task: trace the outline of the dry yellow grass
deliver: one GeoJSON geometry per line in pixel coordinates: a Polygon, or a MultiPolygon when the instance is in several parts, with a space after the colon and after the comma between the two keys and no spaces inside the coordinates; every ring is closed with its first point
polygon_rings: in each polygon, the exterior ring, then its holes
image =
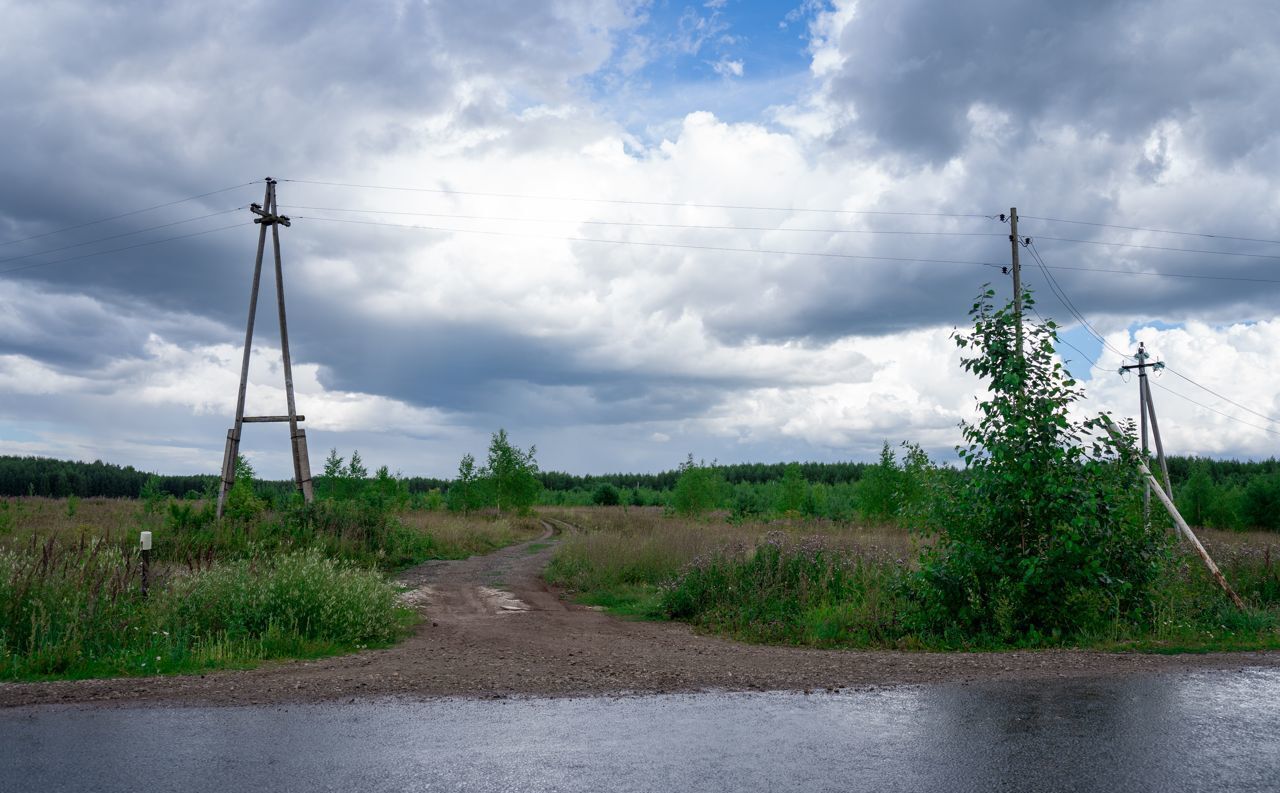
{"type": "Polygon", "coordinates": [[[136,537],[139,530],[153,530],[162,523],[162,516],[145,514],[142,501],[129,499],[93,498],[78,499],[74,503],[74,515],[70,509],[68,500],[38,497],[13,497],[0,500],[0,542],[27,542],[33,537],[43,539],[51,537],[72,538],[82,535],[124,540],[136,537]]]}
{"type": "MultiPolygon", "coordinates": [[[[163,502],[152,512],[147,512],[145,502],[134,499],[87,498],[73,501],[39,497],[13,497],[0,500],[0,545],[16,546],[55,537],[69,540],[83,536],[103,538],[129,545],[137,542],[139,532],[145,530],[154,532],[158,543],[166,530],[167,507],[163,502]]],[[[543,532],[543,526],[536,516],[498,516],[492,512],[471,514],[467,516],[441,511],[406,511],[396,516],[405,526],[433,537],[438,548],[450,558],[488,552],[506,545],[535,538],[543,532]]],[[[198,510],[205,506],[203,501],[189,502],[198,510]]]]}
{"type": "Polygon", "coordinates": [[[861,556],[908,564],[915,556],[912,537],[906,529],[880,525],[839,524],[828,521],[789,520],[744,522],[733,525],[718,518],[704,521],[664,515],[659,508],[583,507],[548,509],[543,514],[578,527],[565,538],[550,571],[552,578],[567,584],[598,586],[607,581],[631,584],[658,583],[676,574],[680,569],[699,558],[713,554],[742,552],[754,548],[769,535],[780,532],[796,540],[815,540],[825,546],[852,551],[861,556]]]}
{"type": "Polygon", "coordinates": [[[543,533],[544,528],[537,516],[499,516],[487,513],[474,513],[465,516],[443,511],[407,511],[397,515],[398,519],[409,528],[432,536],[440,547],[457,550],[459,555],[483,553],[511,544],[535,539],[543,533]]]}

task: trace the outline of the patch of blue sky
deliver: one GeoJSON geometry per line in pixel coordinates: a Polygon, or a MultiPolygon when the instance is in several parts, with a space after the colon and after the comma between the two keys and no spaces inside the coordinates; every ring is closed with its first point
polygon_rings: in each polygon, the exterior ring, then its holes
{"type": "Polygon", "coordinates": [[[1102,344],[1082,326],[1077,325],[1059,330],[1059,340],[1056,348],[1064,361],[1068,372],[1077,380],[1084,380],[1089,378],[1093,362],[1097,362],[1102,353],[1102,344]]]}
{"type": "Polygon", "coordinates": [[[31,422],[19,424],[0,422],[0,441],[19,442],[36,442],[45,440],[44,436],[37,431],[41,429],[53,429],[53,424],[41,423],[39,427],[34,427],[31,422]]]}
{"type": "Polygon", "coordinates": [[[765,111],[772,106],[795,101],[809,77],[809,22],[823,4],[802,0],[781,3],[746,0],[715,0],[693,3],[676,0],[655,0],[641,16],[643,22],[622,34],[611,62],[584,81],[590,98],[610,109],[631,132],[648,140],[691,112],[709,111],[722,120],[768,122],[765,111]]]}

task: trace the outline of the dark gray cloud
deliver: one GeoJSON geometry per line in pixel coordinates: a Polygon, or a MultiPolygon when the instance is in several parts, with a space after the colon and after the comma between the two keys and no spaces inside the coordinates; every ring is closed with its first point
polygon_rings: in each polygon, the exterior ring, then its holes
{"type": "MultiPolygon", "coordinates": [[[[744,125],[721,131],[662,116],[672,97],[592,99],[589,84],[617,65],[615,42],[637,11],[603,2],[300,3],[26,6],[13,12],[1,52],[0,243],[266,176],[388,182],[533,193],[995,215],[1015,203],[1024,214],[1280,239],[1280,213],[1258,207],[1275,194],[1278,10],[1258,1],[1216,8],[1189,2],[984,3],[865,2],[831,41],[845,61],[821,86],[800,75],[778,82],[796,95],[813,89],[836,130],[828,136],[744,125]],[[666,144],[627,138],[637,112],[666,144]],[[421,163],[402,175],[388,164],[421,163]]],[[[322,385],[443,410],[456,436],[425,420],[405,437],[483,444],[483,429],[504,425],[547,450],[555,467],[603,469],[635,459],[628,447],[677,432],[668,464],[690,450],[723,457],[815,456],[831,451],[777,432],[787,417],[755,416],[741,439],[695,425],[739,394],[809,381],[850,382],[870,374],[864,358],[817,355],[846,339],[958,324],[981,283],[1009,289],[1000,270],[975,264],[848,260],[576,243],[561,250],[471,245],[465,236],[300,221],[283,235],[294,359],[319,365],[322,385]],[[455,275],[508,255],[511,268],[470,282],[455,275]],[[510,292],[497,280],[528,270],[548,279],[510,292]],[[755,362],[785,347],[792,364],[755,362]]],[[[260,183],[160,210],[0,247],[0,270],[63,259],[63,263],[6,273],[0,354],[22,354],[65,374],[94,370],[110,390],[109,366],[146,359],[151,334],[185,347],[241,343],[257,229],[244,211],[59,251],[51,250],[260,201],[260,183]],[[84,259],[81,255],[236,223],[236,229],[84,259]]],[[[1005,225],[987,218],[804,216],[600,206],[591,217],[667,222],[981,232],[995,236],[768,235],[708,230],[535,226],[536,233],[997,263],[1009,259],[1005,225]]],[[[1117,328],[1142,319],[1227,321],[1273,317],[1279,284],[1163,279],[1061,269],[1054,274],[1078,307],[1095,322],[1117,328]]],[[[1053,265],[1273,278],[1275,261],[1094,246],[1050,236],[1266,253],[1276,246],[1053,223],[1026,217],[1022,228],[1053,265]]],[[[281,204],[421,210],[408,196],[284,182],[281,204]]],[[[437,195],[432,211],[575,215],[580,203],[488,203],[437,195]]],[[[27,415],[52,427],[60,410],[90,410],[88,396],[48,403],[34,396],[0,404],[0,419],[27,415]]],[[[172,443],[196,447],[207,434],[213,467],[225,419],[203,417],[172,443]]],[[[1042,314],[1069,319],[1026,254],[1026,282],[1038,290],[1042,314]]],[[[270,346],[277,336],[268,265],[256,338],[270,346]]],[[[317,432],[316,447],[378,437],[378,431],[317,432]]],[[[896,392],[902,410],[883,413],[890,424],[917,407],[896,392]]],[[[850,440],[851,453],[878,450],[877,438],[850,440]]],[[[386,441],[412,471],[410,445],[386,441]]],[[[799,409],[784,397],[758,410],[799,409]]]]}
{"type": "Polygon", "coordinates": [[[857,130],[873,135],[884,149],[941,163],[962,151],[970,130],[969,111],[979,104],[1011,115],[1011,134],[1024,138],[1036,135],[1040,124],[1076,126],[1087,135],[1099,134],[1121,139],[1145,136],[1158,121],[1175,120],[1192,126],[1203,138],[1207,152],[1224,161],[1245,158],[1271,144],[1280,112],[1280,89],[1273,77],[1279,64],[1280,7],[1264,0],[1211,5],[1193,0],[1055,2],[1051,0],[992,0],[980,3],[938,3],[925,0],[870,0],[859,4],[853,21],[842,30],[837,44],[845,62],[829,84],[832,100],[851,103],[857,114],[857,130]]]}

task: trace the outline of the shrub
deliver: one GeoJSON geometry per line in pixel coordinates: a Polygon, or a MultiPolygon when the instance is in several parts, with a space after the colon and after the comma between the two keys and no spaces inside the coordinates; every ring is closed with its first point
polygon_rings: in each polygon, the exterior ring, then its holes
{"type": "Polygon", "coordinates": [[[937,539],[923,554],[917,582],[926,627],[948,634],[1014,640],[1027,635],[1069,635],[1141,609],[1166,557],[1167,534],[1142,522],[1138,506],[1140,486],[1132,434],[1112,436],[1106,416],[1079,422],[1068,415],[1068,408],[1084,394],[1054,358],[1055,325],[1024,323],[1025,355],[1018,350],[1016,330],[1020,319],[1010,306],[995,310],[990,289],[973,304],[974,332],[956,336],[964,368],[987,381],[991,395],[979,403],[979,421],[961,424],[967,445],[959,450],[967,465],[967,475],[936,498],[936,511],[921,522],[937,539]]]}
{"type": "Polygon", "coordinates": [[[688,459],[679,466],[680,474],[676,484],[672,499],[674,510],[681,515],[692,516],[700,516],[720,506],[723,500],[727,485],[723,477],[713,465],[709,466],[704,463],[695,463],[693,455],[689,454],[688,459]]]}
{"type": "Polygon", "coordinates": [[[215,566],[201,574],[175,580],[162,607],[171,634],[188,633],[195,636],[260,637],[272,630],[309,639],[351,645],[391,641],[401,628],[394,616],[396,605],[396,588],[375,573],[324,557],[316,548],[277,556],[260,555],[215,566]]]}
{"type": "Polygon", "coordinates": [[[611,484],[607,483],[603,483],[596,488],[592,495],[592,503],[601,506],[618,506],[621,502],[621,496],[617,488],[611,484]]]}
{"type": "Polygon", "coordinates": [[[751,552],[722,552],[696,561],[662,592],[661,607],[667,616],[720,630],[749,640],[820,645],[895,645],[904,633],[902,618],[909,610],[905,597],[904,570],[899,566],[872,559],[859,551],[827,547],[814,537],[796,543],[775,532],[751,552]]]}

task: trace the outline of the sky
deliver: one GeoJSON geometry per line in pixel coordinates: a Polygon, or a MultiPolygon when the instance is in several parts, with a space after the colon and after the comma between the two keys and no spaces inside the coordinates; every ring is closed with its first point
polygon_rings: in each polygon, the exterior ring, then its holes
{"type": "MultiPolygon", "coordinates": [[[[1024,284],[1035,293],[1035,314],[1063,325],[1059,354],[1087,392],[1078,412],[1136,416],[1138,385],[1117,370],[1141,343],[1165,365],[1152,391],[1168,452],[1249,459],[1274,456],[1280,439],[1280,317],[1280,6],[1270,2],[976,0],[970,3],[895,1],[434,0],[182,2],[0,2],[0,143],[0,453],[114,462],[165,473],[217,472],[234,409],[258,229],[248,209],[272,176],[291,226],[280,230],[294,376],[315,470],[331,448],[408,475],[452,476],[463,453],[482,454],[500,426],[546,468],[581,473],[670,470],[688,455],[716,461],[873,460],[884,441],[920,443],[938,462],[955,463],[960,421],[971,419],[983,385],[962,371],[953,337],[983,285],[1011,295],[1008,210],[1018,207],[1024,284]]],[[[254,341],[247,412],[285,413],[278,325],[268,267],[254,341]]],[[[262,476],[290,476],[287,427],[250,424],[240,447],[262,476]]]]}

